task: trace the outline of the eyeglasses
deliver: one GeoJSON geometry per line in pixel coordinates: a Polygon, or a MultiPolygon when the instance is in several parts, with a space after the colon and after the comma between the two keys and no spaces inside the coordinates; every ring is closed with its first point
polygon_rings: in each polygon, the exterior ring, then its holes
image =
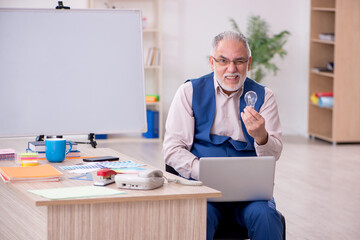
{"type": "Polygon", "coordinates": [[[231,61],[228,59],[224,58],[216,59],[216,58],[212,56],[212,57],[216,63],[217,62],[220,66],[229,66],[232,61],[236,66],[239,66],[247,62],[248,62],[249,59],[239,59],[231,61]]]}

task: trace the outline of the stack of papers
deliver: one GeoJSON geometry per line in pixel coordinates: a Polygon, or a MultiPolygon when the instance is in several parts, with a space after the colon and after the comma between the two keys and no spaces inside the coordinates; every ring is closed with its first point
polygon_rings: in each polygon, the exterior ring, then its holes
{"type": "Polygon", "coordinates": [[[15,150],[11,149],[0,149],[0,160],[15,160],[16,156],[16,154],[15,150]]]}
{"type": "Polygon", "coordinates": [[[123,194],[126,192],[105,187],[91,186],[79,186],[75,187],[55,188],[48,189],[32,190],[27,190],[30,192],[41,196],[46,198],[55,200],[60,199],[86,198],[90,197],[107,196],[114,195],[123,194]]]}
{"type": "Polygon", "coordinates": [[[320,33],[319,35],[319,39],[321,40],[330,41],[335,41],[335,34],[333,33],[320,33]]]}
{"type": "Polygon", "coordinates": [[[0,175],[5,182],[27,182],[48,181],[59,181],[61,176],[62,176],[62,173],[57,170],[52,166],[49,164],[45,164],[47,165],[42,165],[30,167],[0,167],[0,175]]]}

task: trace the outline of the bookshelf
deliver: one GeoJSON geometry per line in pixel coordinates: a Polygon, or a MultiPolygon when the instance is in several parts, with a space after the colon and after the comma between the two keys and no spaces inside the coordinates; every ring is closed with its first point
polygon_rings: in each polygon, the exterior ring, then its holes
{"type": "Polygon", "coordinates": [[[360,142],[360,52],[360,31],[360,1],[356,0],[311,0],[310,43],[309,94],[308,131],[309,135],[334,143],[353,143],[360,142]],[[310,96],[316,92],[334,92],[334,103],[332,108],[321,108],[311,103],[310,96]],[[334,62],[334,72],[318,72],[313,70],[314,67],[325,67],[328,62],[334,62]],[[319,33],[335,33],[335,41],[320,40],[319,33]]]}
{"type": "MultiPolygon", "coordinates": [[[[161,58],[162,52],[162,31],[161,27],[162,15],[161,8],[162,4],[162,0],[135,0],[137,1],[129,0],[88,0],[88,4],[89,8],[104,9],[137,9],[141,10],[143,18],[143,40],[144,56],[145,90],[147,95],[159,95],[159,101],[146,103],[147,110],[157,111],[159,114],[159,127],[158,125],[159,133],[159,138],[145,138],[140,134],[116,134],[110,136],[110,139],[112,136],[124,141],[134,142],[138,141],[143,142],[157,142],[162,140],[164,134],[162,94],[162,67],[161,58]],[[151,48],[156,48],[156,52],[152,62],[152,57],[148,56],[151,48]]],[[[153,55],[155,51],[152,51],[153,55]]]]}

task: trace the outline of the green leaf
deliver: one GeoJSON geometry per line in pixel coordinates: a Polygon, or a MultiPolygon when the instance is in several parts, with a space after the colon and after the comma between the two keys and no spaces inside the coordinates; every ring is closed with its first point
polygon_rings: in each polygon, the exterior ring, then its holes
{"type": "MultiPolygon", "coordinates": [[[[248,17],[247,30],[247,37],[248,41],[252,54],[252,70],[253,68],[252,75],[255,81],[260,82],[266,75],[264,69],[265,69],[269,72],[276,74],[279,69],[271,60],[277,55],[282,59],[288,52],[283,48],[290,34],[291,33],[285,30],[279,33],[269,37],[269,27],[268,23],[259,16],[253,15],[248,17]]],[[[241,33],[241,31],[238,26],[238,25],[232,17],[230,20],[233,30],[237,32],[241,33]]]]}

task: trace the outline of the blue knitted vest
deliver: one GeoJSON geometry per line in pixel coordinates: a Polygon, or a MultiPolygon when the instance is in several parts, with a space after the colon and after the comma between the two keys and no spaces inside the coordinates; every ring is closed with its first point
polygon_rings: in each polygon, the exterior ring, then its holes
{"type": "MultiPolygon", "coordinates": [[[[240,117],[242,129],[246,140],[246,142],[236,141],[227,136],[224,136],[209,134],[214,120],[216,103],[215,102],[214,73],[209,74],[197,79],[187,80],[192,82],[193,90],[193,96],[192,105],[195,122],[194,142],[191,151],[193,154],[199,158],[204,157],[224,157],[247,156],[256,156],[254,145],[254,140],[248,133],[243,122],[240,117]]],[[[249,78],[246,78],[244,85],[244,91],[240,99],[240,111],[241,113],[246,106],[244,98],[246,92],[251,90],[257,92],[257,101],[255,105],[255,110],[259,111],[264,102],[265,88],[249,78]]]]}

